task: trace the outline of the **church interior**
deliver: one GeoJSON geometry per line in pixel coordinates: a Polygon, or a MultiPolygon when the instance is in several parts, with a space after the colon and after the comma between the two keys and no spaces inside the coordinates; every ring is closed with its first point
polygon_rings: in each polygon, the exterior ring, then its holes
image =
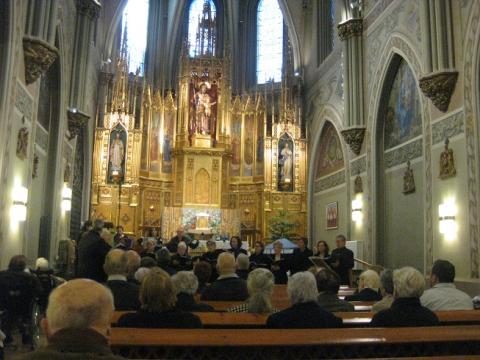
{"type": "MultiPolygon", "coordinates": [[[[130,358],[328,358],[418,356],[480,358],[480,310],[480,255],[480,1],[470,0],[0,0],[0,292],[12,294],[2,277],[21,256],[24,270],[35,273],[45,262],[62,285],[51,292],[45,316],[49,321],[62,290],[65,301],[89,279],[107,283],[113,293],[114,306],[110,356],[130,358]],[[153,281],[163,284],[191,274],[203,260],[212,265],[205,292],[196,294],[215,310],[199,316],[206,330],[169,330],[141,329],[133,336],[119,309],[116,292],[109,284],[118,251],[138,253],[139,264],[131,275],[143,310],[147,307],[142,291],[153,281]],[[335,274],[341,299],[362,294],[362,288],[372,288],[380,298],[351,300],[353,314],[334,312],[348,329],[304,330],[329,326],[302,325],[286,332],[274,332],[271,317],[296,304],[296,282],[304,284],[303,296],[307,298],[310,270],[320,292],[320,271],[335,274]],[[253,303],[254,272],[265,267],[274,274],[270,318],[228,317],[231,306],[206,295],[225,276],[219,269],[229,261],[222,252],[233,254],[239,279],[243,257],[247,257],[245,281],[252,300],[245,303],[245,310],[253,303]],[[424,284],[417,298],[438,317],[440,323],[427,332],[402,325],[385,330],[372,307],[385,296],[384,276],[393,277],[391,312],[404,291],[416,286],[413,279],[419,273],[424,284]],[[470,298],[467,308],[429,308],[422,297],[440,284],[447,283],[470,298]],[[95,235],[102,244],[84,249],[95,235]],[[96,266],[105,278],[97,278],[89,267],[96,266]],[[455,281],[442,281],[450,270],[455,281]],[[173,261],[163,267],[163,254],[173,261]],[[368,285],[372,274],[378,285],[368,285]],[[149,267],[165,269],[160,275],[149,267]],[[367,337],[372,345],[359,344],[367,337]]],[[[36,351],[56,336],[42,326],[36,312],[31,319],[34,343],[24,357],[37,360],[36,351]]],[[[9,296],[0,296],[0,354],[9,354],[7,325],[9,296]]]]}

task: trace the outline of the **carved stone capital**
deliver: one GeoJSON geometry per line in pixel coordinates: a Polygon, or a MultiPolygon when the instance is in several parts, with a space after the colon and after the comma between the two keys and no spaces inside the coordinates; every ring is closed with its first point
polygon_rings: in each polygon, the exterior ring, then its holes
{"type": "Polygon", "coordinates": [[[91,19],[93,20],[97,18],[102,7],[100,3],[96,0],[77,0],[77,10],[79,14],[85,15],[91,19]]]}
{"type": "Polygon", "coordinates": [[[82,128],[82,127],[86,125],[89,119],[88,115],[76,109],[68,109],[67,113],[68,121],[68,126],[69,134],[68,139],[71,140],[76,137],[82,128]]]}
{"type": "Polygon", "coordinates": [[[23,41],[25,68],[25,78],[27,84],[31,84],[37,80],[40,76],[46,72],[58,56],[58,51],[55,47],[44,41],[36,37],[24,36],[23,41]]]}
{"type": "Polygon", "coordinates": [[[341,131],[342,135],[352,151],[355,155],[359,155],[361,151],[362,146],[365,135],[366,129],[364,126],[360,126],[356,127],[352,127],[341,131]]]}
{"type": "Polygon", "coordinates": [[[458,72],[454,70],[434,72],[423,77],[419,80],[419,85],[425,96],[429,98],[440,111],[445,112],[448,110],[449,103],[455,87],[458,76],[458,72]]]}
{"type": "Polygon", "coordinates": [[[363,19],[361,18],[353,18],[341,23],[337,26],[339,38],[343,41],[348,39],[354,36],[361,36],[363,32],[363,19]]]}

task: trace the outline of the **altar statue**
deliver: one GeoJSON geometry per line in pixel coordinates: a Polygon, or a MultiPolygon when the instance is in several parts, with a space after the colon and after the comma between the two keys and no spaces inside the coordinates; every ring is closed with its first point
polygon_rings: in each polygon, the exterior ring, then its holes
{"type": "Polygon", "coordinates": [[[200,85],[199,91],[195,93],[194,97],[195,109],[195,132],[203,135],[211,133],[212,115],[212,106],[216,104],[216,102],[212,102],[212,97],[208,94],[207,89],[211,86],[206,82],[200,85]]]}
{"type": "Polygon", "coordinates": [[[448,137],[445,141],[445,146],[444,150],[441,154],[440,159],[440,172],[439,176],[441,180],[453,177],[456,175],[456,167],[455,169],[453,150],[449,148],[449,140],[448,137]]]}
{"type": "Polygon", "coordinates": [[[110,165],[111,163],[110,171],[117,171],[122,172],[123,168],[124,152],[124,145],[119,132],[116,132],[115,138],[114,139],[111,144],[110,151],[110,165]]]}
{"type": "Polygon", "coordinates": [[[292,150],[291,150],[288,142],[286,142],[280,154],[281,156],[282,169],[281,170],[281,182],[284,183],[291,183],[292,181],[293,159],[293,154],[292,150]]]}

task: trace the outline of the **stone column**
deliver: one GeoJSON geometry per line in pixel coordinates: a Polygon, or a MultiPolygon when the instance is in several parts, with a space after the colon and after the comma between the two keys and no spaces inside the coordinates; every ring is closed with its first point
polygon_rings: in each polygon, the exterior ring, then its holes
{"type": "Polygon", "coordinates": [[[446,113],[455,87],[459,72],[455,70],[455,65],[452,20],[451,0],[425,0],[420,2],[422,13],[422,28],[425,58],[426,63],[425,67],[427,74],[419,80],[419,85],[424,95],[428,97],[439,110],[446,113]]]}
{"type": "Polygon", "coordinates": [[[363,18],[352,18],[343,22],[338,25],[338,32],[339,38],[344,42],[344,104],[346,124],[346,128],[342,131],[342,135],[352,151],[356,155],[360,155],[366,128],[364,122],[364,112],[363,105],[364,101],[363,90],[363,44],[362,40],[363,26],[363,18]]]}

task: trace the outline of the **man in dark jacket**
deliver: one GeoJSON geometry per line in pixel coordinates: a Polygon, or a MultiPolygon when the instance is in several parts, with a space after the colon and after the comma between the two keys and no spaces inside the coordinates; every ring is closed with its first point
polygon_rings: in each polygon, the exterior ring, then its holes
{"type": "Polygon", "coordinates": [[[23,355],[18,359],[25,360],[81,360],[86,359],[97,360],[120,360],[124,358],[113,355],[109,347],[107,338],[110,331],[113,306],[113,299],[109,290],[102,285],[88,279],[77,279],[68,282],[54,290],[51,294],[46,317],[41,324],[49,344],[44,348],[23,355]]]}
{"type": "Polygon", "coordinates": [[[107,254],[104,266],[104,269],[108,277],[106,284],[112,292],[114,299],[115,311],[137,310],[140,306],[139,299],[139,285],[138,285],[127,280],[128,264],[128,258],[126,252],[118,249],[114,249],[107,254]]]}
{"type": "Polygon", "coordinates": [[[275,328],[279,329],[294,328],[298,329],[317,328],[337,328],[342,326],[342,319],[339,318],[321,308],[316,302],[318,294],[317,287],[314,275],[310,272],[299,272],[291,277],[289,281],[287,290],[292,306],[286,309],[269,316],[266,324],[267,328],[275,328]]]}
{"type": "Polygon", "coordinates": [[[343,235],[338,235],[336,238],[336,242],[337,248],[333,250],[330,259],[330,265],[335,272],[339,275],[341,281],[341,285],[347,285],[351,286],[350,274],[354,266],[354,255],[352,251],[346,248],[346,237],[343,235]]]}
{"type": "Polygon", "coordinates": [[[94,228],[83,237],[78,247],[78,268],[77,277],[91,279],[102,283],[106,281],[106,275],[103,269],[106,255],[110,250],[111,248],[101,237],[101,232],[103,231],[104,223],[100,218],[94,221],[94,228]]]}
{"type": "Polygon", "coordinates": [[[439,321],[435,313],[424,307],[420,304],[420,298],[424,291],[425,283],[423,275],[417,270],[411,267],[405,267],[394,271],[393,277],[394,289],[394,300],[390,308],[379,312],[374,315],[371,322],[371,326],[376,327],[405,327],[428,326],[435,326],[439,325],[439,321]]]}
{"type": "Polygon", "coordinates": [[[234,256],[230,253],[225,252],[219,255],[217,263],[217,268],[219,275],[218,279],[205,289],[201,298],[202,300],[219,301],[245,301],[248,297],[248,293],[246,281],[239,278],[236,274],[236,264],[234,256]]]}
{"type": "MultiPolygon", "coordinates": [[[[194,249],[198,247],[199,245],[199,241],[197,240],[193,240],[187,235],[186,235],[184,230],[181,226],[177,230],[177,235],[172,238],[166,245],[166,246],[170,253],[177,253],[177,248],[179,243],[181,242],[185,242],[185,243],[189,248],[194,249]]],[[[188,248],[187,249],[188,252],[188,248]]]]}
{"type": "Polygon", "coordinates": [[[340,285],[340,280],[337,274],[328,269],[322,269],[315,275],[316,279],[317,289],[319,293],[317,300],[317,303],[325,310],[331,312],[349,312],[354,311],[354,305],[344,300],[338,299],[338,293],[340,285]]]}
{"type": "Polygon", "coordinates": [[[295,249],[291,260],[291,270],[292,274],[303,271],[307,271],[313,265],[309,258],[309,257],[313,256],[313,252],[308,248],[308,238],[302,237],[298,242],[299,248],[295,249]]]}

